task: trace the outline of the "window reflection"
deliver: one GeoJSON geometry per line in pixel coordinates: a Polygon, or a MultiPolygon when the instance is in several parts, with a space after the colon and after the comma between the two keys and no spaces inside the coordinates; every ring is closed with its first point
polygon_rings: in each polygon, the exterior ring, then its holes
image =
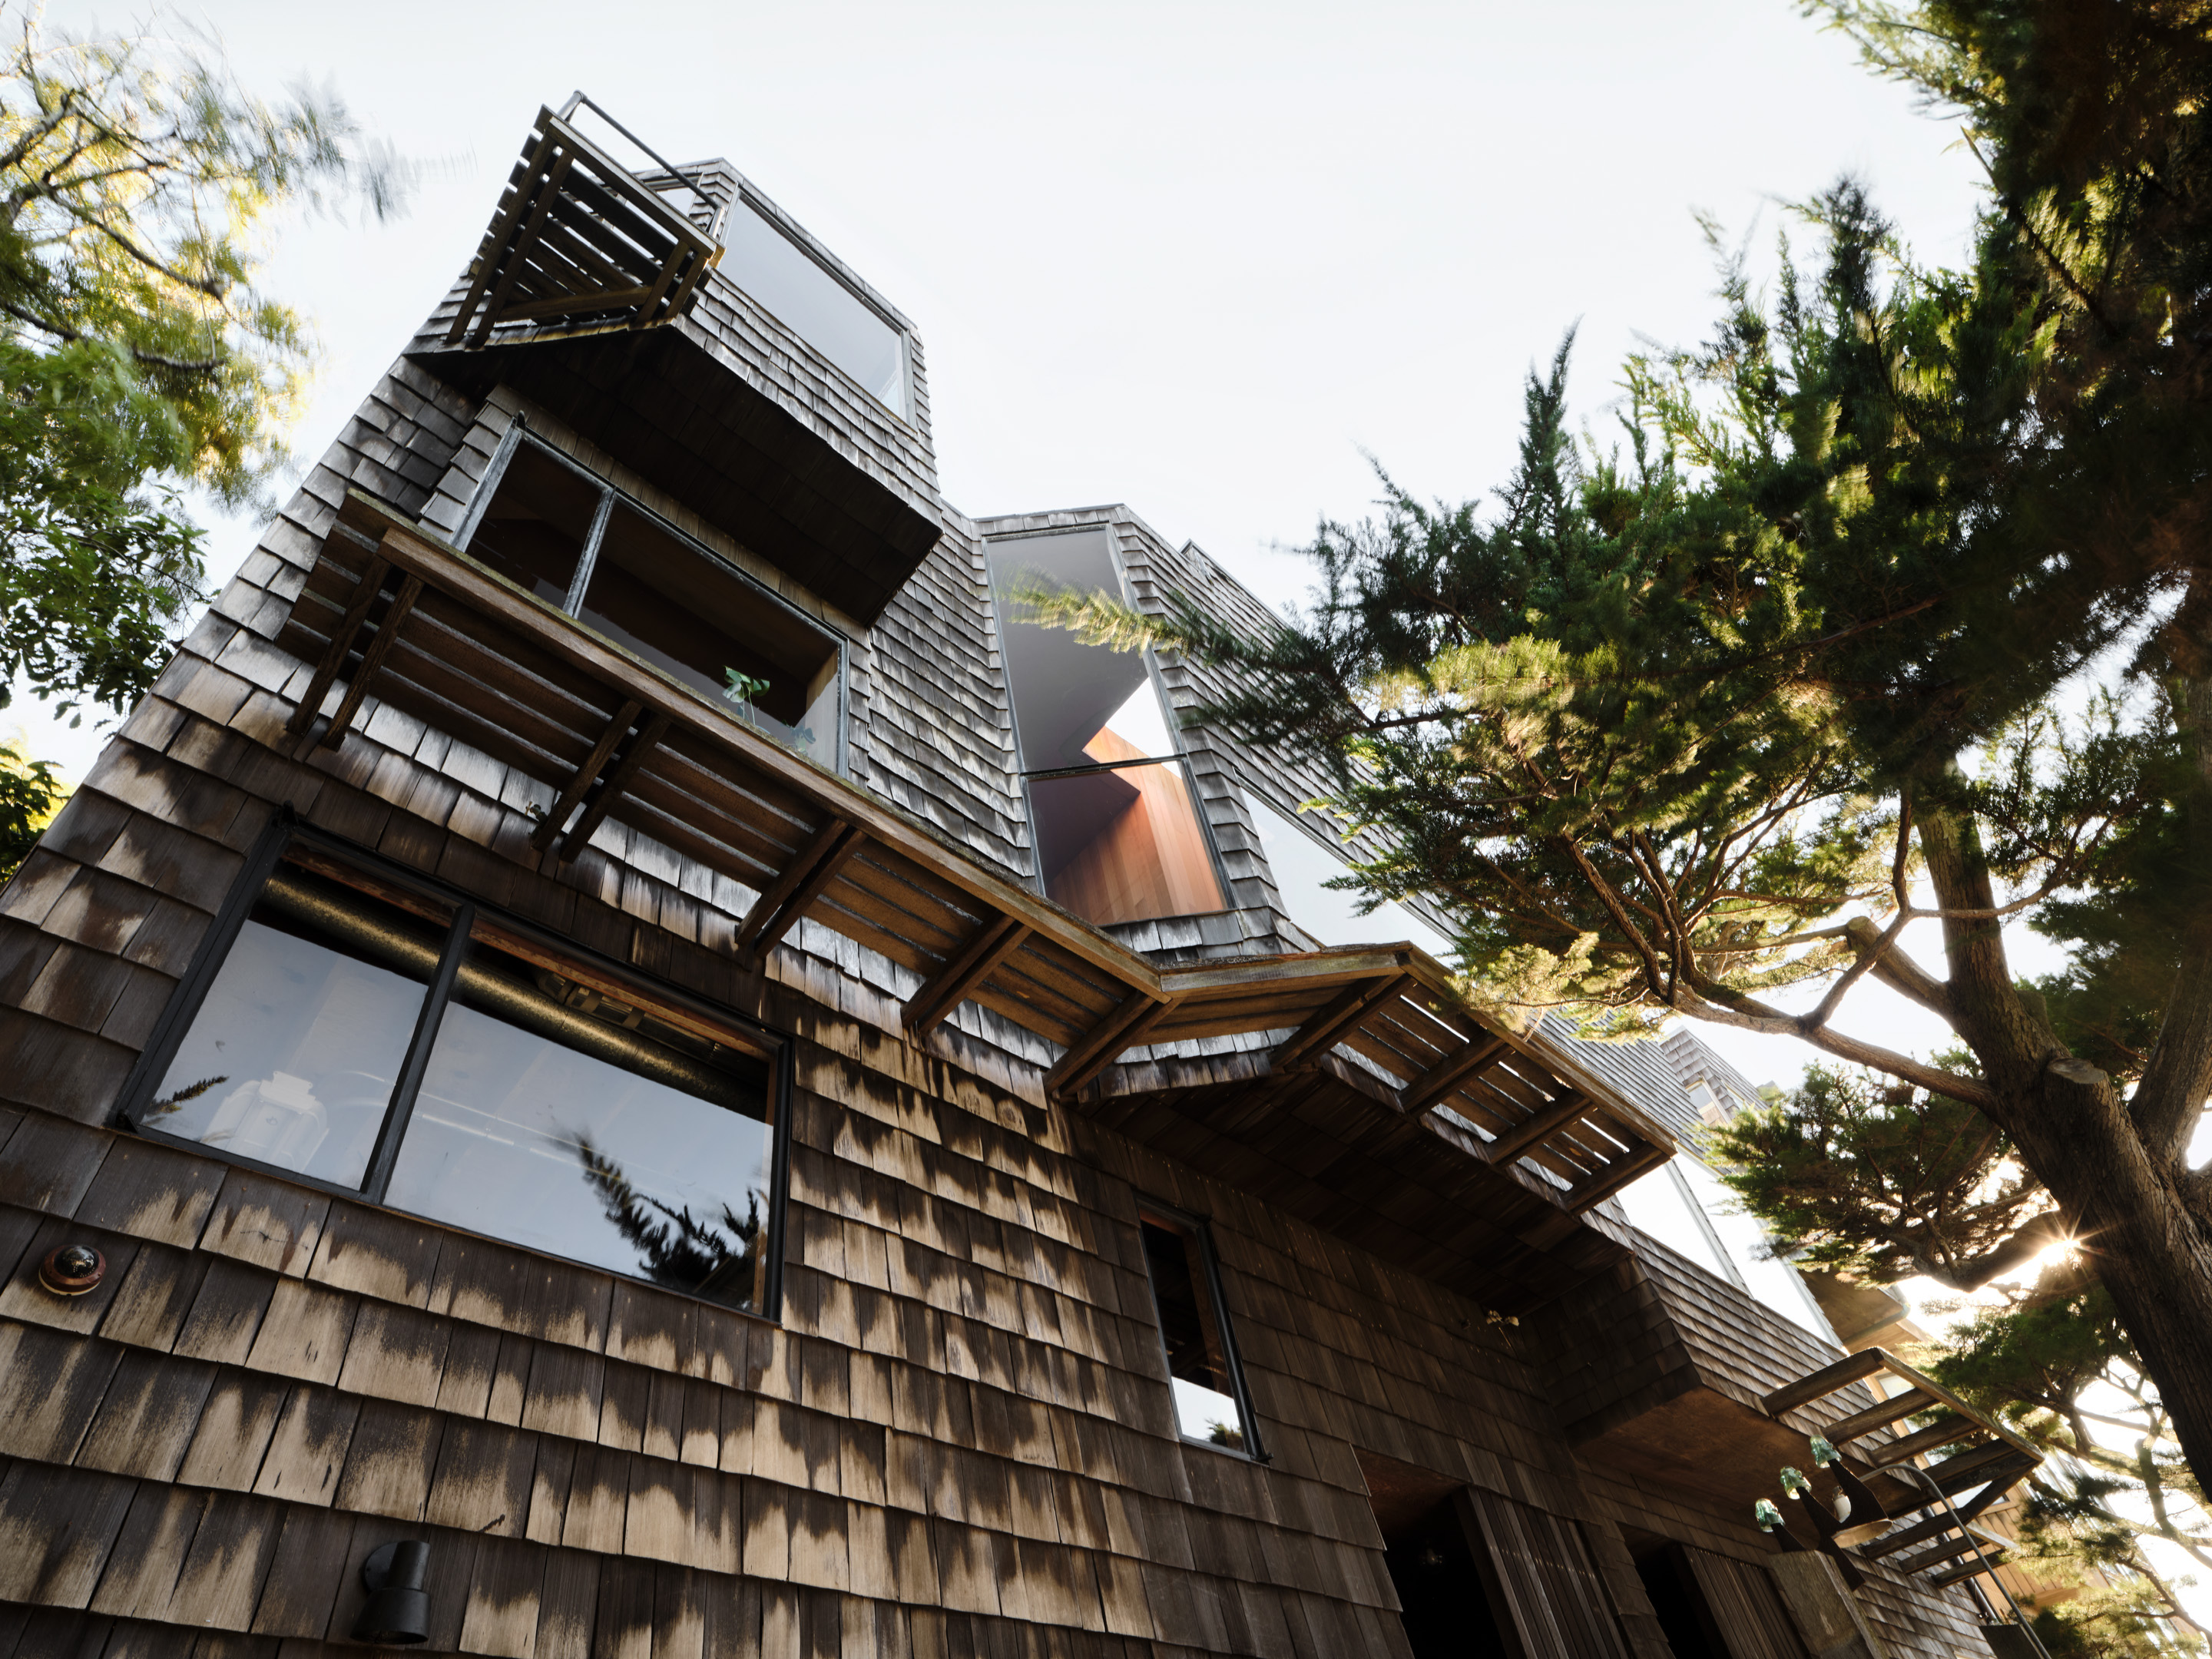
{"type": "Polygon", "coordinates": [[[149,1099],[134,1110],[140,1128],[360,1193],[375,1201],[742,1309],[769,1305],[775,1164],[768,1060],[745,1037],[476,912],[359,867],[302,837],[263,884],[149,1099]]]}
{"type": "Polygon", "coordinates": [[[1249,1449],[1247,1426],[1236,1398],[1220,1314],[1200,1240],[1188,1224],[1149,1212],[1140,1216],[1140,1231],[1163,1340],[1166,1349],[1179,1430],[1184,1437],[1241,1450],[1249,1449]]]}
{"type": "Polygon", "coordinates": [[[766,1233],[771,1158],[764,1067],[752,1057],[678,1029],[620,999],[521,959],[482,938],[474,941],[441,1026],[386,1197],[392,1206],[738,1307],[757,1306],[766,1233]]]}
{"type": "Polygon", "coordinates": [[[141,1121],[166,1133],[334,1183],[357,1186],[362,1180],[447,931],[442,923],[288,863],[269,880],[216,977],[141,1121]]]}
{"type": "Polygon", "coordinates": [[[603,492],[599,487],[529,443],[519,443],[498,479],[491,501],[469,539],[467,552],[556,608],[564,605],[603,492]]]}

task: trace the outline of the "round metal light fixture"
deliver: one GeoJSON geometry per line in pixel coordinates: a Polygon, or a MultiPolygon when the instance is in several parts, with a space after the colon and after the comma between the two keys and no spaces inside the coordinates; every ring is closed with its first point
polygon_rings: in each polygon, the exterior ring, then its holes
{"type": "Polygon", "coordinates": [[[85,1295],[98,1286],[105,1275],[106,1263],[103,1253],[88,1245],[80,1243],[61,1246],[48,1253],[41,1261],[38,1276],[42,1287],[58,1296],[72,1297],[85,1295]]]}

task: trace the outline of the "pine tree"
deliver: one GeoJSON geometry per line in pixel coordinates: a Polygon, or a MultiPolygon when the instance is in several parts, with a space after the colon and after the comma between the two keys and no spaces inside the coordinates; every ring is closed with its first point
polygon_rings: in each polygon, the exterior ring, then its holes
{"type": "MultiPolygon", "coordinates": [[[[1763,293],[1739,255],[1723,258],[1720,325],[1705,347],[1632,359],[1620,447],[1574,447],[1565,403],[1566,349],[1528,382],[1521,462],[1494,498],[1427,507],[1385,479],[1376,519],[1319,528],[1315,603],[1267,639],[1239,638],[1182,604],[1142,617],[1100,595],[1032,595],[1041,616],[1097,639],[1180,649],[1221,665],[1235,690],[1193,717],[1311,750],[1334,767],[1329,806],[1391,848],[1357,872],[1373,899],[1428,896],[1453,915],[1470,995],[1520,1007],[1572,1006],[1591,1029],[1627,1029],[1669,1012],[1795,1037],[1897,1092],[1896,1158],[1917,1190],[1957,1178],[1945,1163],[1994,1132],[2028,1179],[2007,1213],[1944,1245],[1962,1279],[2062,1236],[2078,1241],[2189,1459],[2212,1468],[2212,1181],[2185,1160],[2212,1086],[2212,3],[1931,0],[1829,8],[1870,59],[1959,118],[1989,171],[1989,201],[1966,270],[1922,269],[1850,179],[1805,206],[1814,242],[1763,293]],[[1942,1018],[1959,1040],[1947,1057],[1907,1055],[1836,1022],[1844,994],[1869,975],[1942,1018]],[[2019,916],[2074,946],[2071,970],[2039,986],[2015,980],[2002,927],[2019,916]],[[1905,925],[1924,917],[1941,929],[1942,974],[1903,949],[1905,925]],[[1820,985],[1812,1009],[1791,1012],[1773,993],[1820,985]]],[[[1936,1241],[1903,1229],[1897,1261],[1936,1241]]]]}

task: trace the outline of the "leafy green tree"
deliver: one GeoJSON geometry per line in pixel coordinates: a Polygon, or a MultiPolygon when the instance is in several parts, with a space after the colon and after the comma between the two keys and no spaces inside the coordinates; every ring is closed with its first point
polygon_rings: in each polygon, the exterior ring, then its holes
{"type": "MultiPolygon", "coordinates": [[[[21,682],[66,713],[86,702],[120,711],[149,687],[179,623],[201,597],[201,532],[188,520],[179,492],[197,486],[231,507],[258,503],[279,467],[313,361],[313,342],[300,316],[257,285],[263,243],[275,215],[357,195],[380,214],[397,205],[398,171],[368,149],[337,100],[308,91],[274,104],[246,93],[210,50],[164,45],[145,37],[87,41],[46,30],[36,9],[0,8],[0,707],[21,682]]],[[[29,804],[18,776],[7,799],[29,804]]]]}
{"type": "Polygon", "coordinates": [[[1627,1030],[1668,1012],[1797,1038],[1878,1083],[1819,1082],[1798,1103],[1807,1136],[1856,1088],[1881,1104],[1851,1128],[1898,1170],[1889,1190],[1835,1194],[1823,1223],[1897,1273],[1934,1263],[1955,1284],[1979,1283],[2059,1236],[2079,1240],[2185,1452],[2212,1468],[2212,1182],[2185,1159],[2212,1078],[2212,5],[2151,0],[1928,0],[1916,6],[1830,5],[1875,64],[1959,117],[1991,181],[1971,264],[1957,272],[1918,267],[1851,180],[1808,205],[1810,253],[1787,248],[1771,294],[1725,256],[1720,325],[1705,347],[1632,359],[1619,448],[1577,447],[1565,408],[1565,351],[1528,384],[1520,464],[1493,499],[1428,507],[1385,479],[1378,517],[1319,529],[1315,603],[1266,638],[1239,637],[1182,603],[1142,616],[1102,595],[1032,595],[1044,617],[1102,640],[1175,648],[1216,665],[1225,690],[1194,717],[1314,752],[1334,768],[1328,805],[1390,848],[1356,872],[1373,899],[1427,896],[1453,915],[1470,995],[1627,1030]],[[1958,1047],[1936,1060],[1900,1052],[1837,1019],[1850,988],[1870,976],[1942,1019],[1958,1047]],[[2029,985],[2012,971],[2002,925],[2027,917],[2073,948],[2069,972],[2029,985]],[[1957,1211],[1974,1170],[2010,1159],[1997,1199],[1957,1211]],[[1905,949],[1905,928],[1927,920],[1942,940],[1941,973],[1905,949]]]}

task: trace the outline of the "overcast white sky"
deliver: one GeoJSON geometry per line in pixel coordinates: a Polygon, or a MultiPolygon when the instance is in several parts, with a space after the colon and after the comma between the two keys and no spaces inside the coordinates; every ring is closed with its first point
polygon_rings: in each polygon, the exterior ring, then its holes
{"type": "MultiPolygon", "coordinates": [[[[325,221],[288,228],[271,258],[267,285],[319,319],[327,357],[298,448],[316,454],[471,254],[536,110],[580,87],[672,159],[725,155],[911,317],[927,349],[943,491],[971,514],[1123,501],[1170,539],[1192,538],[1274,601],[1296,600],[1306,581],[1295,547],[1321,516],[1358,515],[1374,495],[1368,452],[1419,494],[1459,498],[1493,488],[1513,460],[1522,375],[1579,323],[1576,404],[1599,428],[1636,335],[1690,343],[1713,316],[1711,264],[1692,216],[1701,208],[1770,243],[1797,201],[1850,170],[1867,180],[1923,258],[1952,259],[1966,246],[1976,174],[1949,127],[1858,67],[1850,42],[1802,19],[1788,0],[1661,3],[1068,4],[663,3],[645,12],[554,1],[520,8],[388,0],[371,9],[228,0],[187,12],[220,36],[243,79],[274,89],[303,77],[336,88],[366,125],[426,166],[410,214],[384,227],[325,221]]],[[[1941,1035],[1918,1012],[1872,988],[1854,993],[1844,1021],[1926,1048],[1941,1035]]],[[[1754,1080],[1794,1079],[1801,1048],[1717,1035],[1754,1080]]],[[[19,702],[35,749],[80,773],[97,748],[93,732],[54,731],[19,702]]],[[[49,18],[72,29],[129,24],[135,8],[58,3],[49,18]]],[[[250,549],[257,526],[221,525],[210,548],[217,586],[250,549]]]]}

